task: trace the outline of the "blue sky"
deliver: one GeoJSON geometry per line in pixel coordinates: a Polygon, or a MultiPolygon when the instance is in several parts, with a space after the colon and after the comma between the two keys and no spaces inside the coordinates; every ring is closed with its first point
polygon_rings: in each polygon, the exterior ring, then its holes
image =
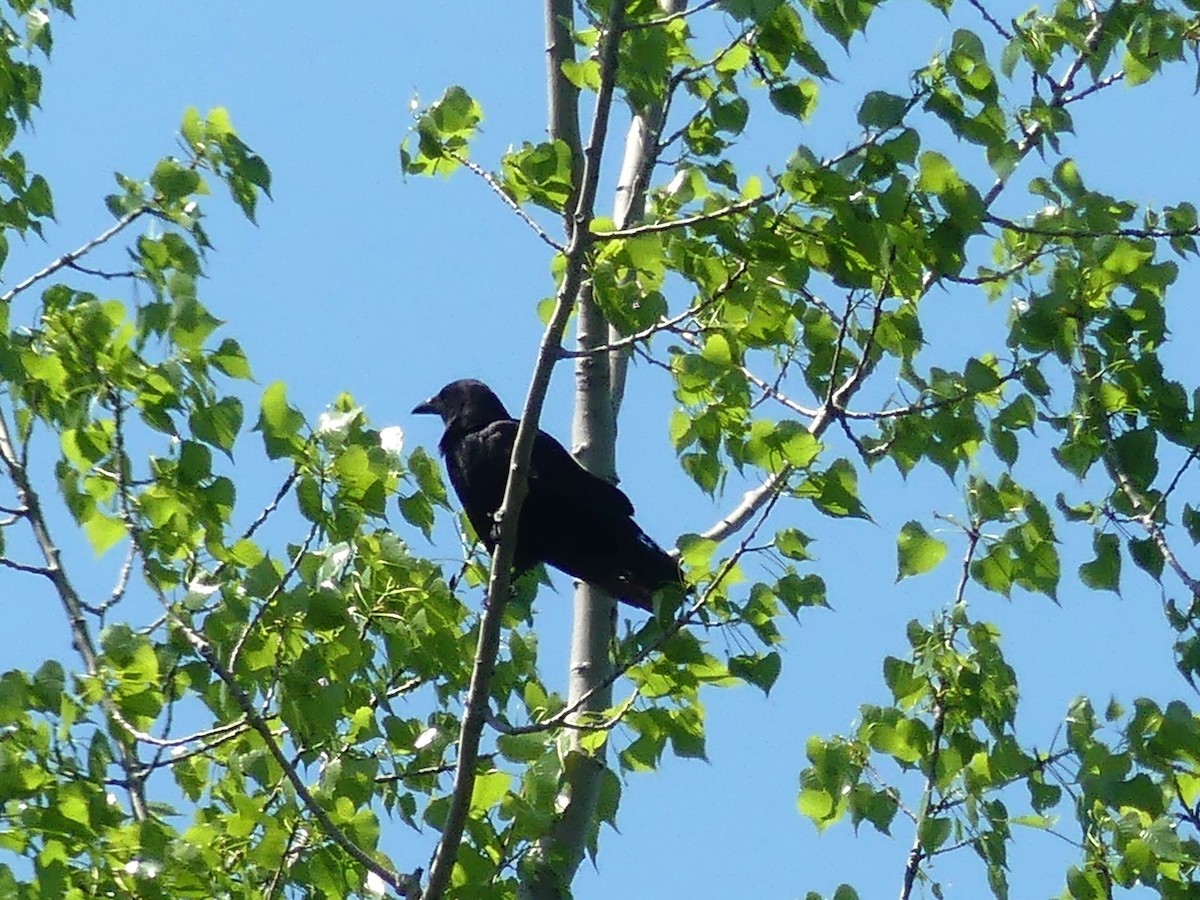
{"type": "MultiPolygon", "coordinates": [[[[545,118],[542,23],[539,5],[466,0],[453,4],[185,4],[110,1],[79,5],[77,20],[57,22],[55,54],[45,71],[44,110],[22,142],[32,168],[47,175],[56,192],[57,221],[42,242],[15,248],[4,274],[10,284],[103,229],[110,220],[102,202],[116,170],[140,177],[175,146],[184,108],[227,106],[244,139],[268,160],[275,200],[260,207],[258,227],[248,225],[223,197],[209,202],[207,228],[215,246],[202,296],[246,349],[260,386],[283,379],[294,402],[313,418],[342,391],[351,392],[377,425],[401,424],[411,445],[435,445],[439,426],[407,412],[449,379],[470,376],[486,379],[515,410],[521,405],[541,330],[535,303],[553,291],[547,251],[476,178],[403,179],[396,150],[411,121],[410,100],[432,101],[450,84],[463,84],[483,105],[486,118],[474,157],[489,166],[508,145],[542,138],[545,118]]],[[[849,881],[867,898],[897,894],[911,835],[898,818],[894,840],[840,826],[822,835],[795,810],[807,736],[849,730],[860,703],[886,700],[880,665],[884,655],[905,653],[904,622],[927,618],[951,598],[962,542],[951,535],[949,561],[932,576],[895,584],[895,532],[904,521],[961,511],[961,490],[938,472],[919,472],[906,483],[883,465],[859,483],[877,523],[833,522],[798,504],[781,506],[774,521],[810,532],[835,611],[807,611],[800,625],[789,624],[783,676],[769,699],[748,686],[710,694],[708,763],[667,758],[660,772],[629,778],[619,817],[621,833],[603,835],[598,870],[585,865],[575,886],[578,900],[653,896],[791,898],[849,881]]],[[[1072,576],[1090,553],[1090,533],[1064,533],[1062,605],[1018,593],[1011,602],[973,589],[973,616],[998,622],[1025,698],[1018,724],[1026,739],[1049,745],[1072,697],[1189,697],[1174,669],[1157,587],[1128,571],[1122,596],[1088,594],[1072,576]]],[[[1077,113],[1077,137],[1064,141],[1090,183],[1149,204],[1196,198],[1200,121],[1191,74],[1182,70],[1150,89],[1114,88],[1077,113]]],[[[804,127],[776,116],[753,121],[739,159],[750,166],[781,163],[799,140],[824,155],[856,141],[855,110],[866,89],[906,93],[909,74],[947,45],[954,27],[986,28],[965,4],[948,21],[926,4],[893,2],[845,55],[835,46],[821,46],[839,82],[823,86],[818,115],[804,127]]],[[[709,501],[679,471],[665,431],[671,388],[664,372],[644,366],[633,371],[619,454],[620,475],[646,529],[664,542],[708,526],[740,493],[709,501]]],[[[968,293],[934,293],[927,302],[929,339],[957,362],[998,343],[1005,310],[968,293]]],[[[70,654],[59,610],[48,603],[9,599],[0,666],[34,667],[46,656],[70,654]]],[[[1044,896],[1061,890],[1064,843],[1030,832],[1012,851],[1013,897],[1044,896]]],[[[538,600],[537,623],[548,681],[564,686],[570,589],[538,600]]],[[[273,490],[277,474],[260,466],[258,448],[242,444],[236,458],[246,514],[273,490]]],[[[401,869],[425,863],[435,836],[389,827],[384,846],[401,869]]],[[[565,440],[569,435],[571,374],[559,369],[542,425],[565,440]]],[[[964,855],[938,863],[948,888],[983,885],[980,869],[964,855]]],[[[941,133],[931,140],[973,174],[984,172],[982,156],[941,133]]],[[[1033,159],[1000,209],[1018,216],[1037,208],[1021,187],[1038,167],[1033,159]]],[[[416,551],[454,558],[458,550],[445,534],[434,547],[395,517],[416,551]]],[[[1032,485],[1055,485],[1053,472],[1019,471],[1032,485]]],[[[103,591],[115,562],[99,564],[93,590],[103,591]]],[[[1195,380],[1195,363],[1180,353],[1178,373],[1195,380]]],[[[1195,275],[1182,280],[1177,297],[1195,296],[1195,275]]],[[[33,314],[29,297],[12,318],[33,314]]],[[[1002,20],[1022,7],[993,9],[1002,20]]]]}

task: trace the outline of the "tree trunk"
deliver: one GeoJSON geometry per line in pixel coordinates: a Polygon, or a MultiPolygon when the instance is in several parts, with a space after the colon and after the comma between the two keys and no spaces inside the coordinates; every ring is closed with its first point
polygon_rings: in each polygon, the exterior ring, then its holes
{"type": "MultiPolygon", "coordinates": [[[[605,765],[603,749],[592,756],[581,749],[582,731],[568,729],[561,740],[565,763],[563,793],[566,803],[550,834],[531,853],[520,888],[521,900],[560,900],[570,895],[570,885],[589,845],[594,842],[597,828],[596,813],[605,765]]],[[[576,396],[573,426],[573,453],[580,464],[595,474],[616,483],[617,416],[623,398],[628,355],[627,351],[600,352],[576,358],[576,396]]],[[[616,613],[614,600],[602,591],[582,582],[576,585],[567,703],[572,706],[588,696],[580,714],[603,713],[612,703],[612,688],[596,689],[609,675],[616,613]]],[[[617,228],[626,227],[644,216],[646,188],[655,162],[664,109],[660,104],[635,113],[627,137],[621,172],[615,194],[613,218],[617,228]]],[[[560,0],[547,0],[547,18],[551,136],[567,143],[577,164],[580,157],[577,92],[561,74],[562,61],[573,58],[573,45],[569,43],[571,3],[560,0]]],[[[578,350],[593,351],[621,335],[609,326],[593,296],[590,283],[585,283],[578,299],[578,350]]],[[[664,14],[685,8],[683,0],[659,0],[664,14]]],[[[567,221],[568,234],[575,225],[567,221]]]]}

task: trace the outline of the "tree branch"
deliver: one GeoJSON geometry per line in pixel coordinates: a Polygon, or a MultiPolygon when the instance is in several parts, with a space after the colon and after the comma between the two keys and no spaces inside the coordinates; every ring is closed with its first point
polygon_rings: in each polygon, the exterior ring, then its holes
{"type": "Polygon", "coordinates": [[[483,180],[494,193],[545,243],[556,251],[561,252],[566,248],[551,237],[546,232],[530,215],[523,207],[512,198],[496,180],[494,176],[480,165],[460,154],[452,153],[451,156],[461,165],[483,180]]]}
{"type": "Polygon", "coordinates": [[[170,606],[165,597],[159,596],[171,619],[192,647],[225,685],[234,701],[242,711],[245,721],[259,736],[268,752],[280,766],[285,777],[304,805],[319,823],[328,837],[359,864],[382,879],[404,897],[412,894],[414,881],[420,878],[420,869],[411,875],[398,874],[383,866],[348,837],[311,793],[291,761],[283,751],[263,716],[229,669],[223,665],[205,638],[188,625],[170,606]]]}
{"type": "Polygon", "coordinates": [[[1052,238],[1084,238],[1125,237],[1140,239],[1167,239],[1192,236],[1200,236],[1200,225],[1178,229],[1140,228],[1121,228],[1106,230],[1075,228],[1047,228],[1031,225],[1026,225],[989,213],[984,218],[989,222],[1017,233],[1052,238]]]}
{"type": "MultiPolygon", "coordinates": [[[[61,554],[49,531],[39,497],[13,444],[7,419],[0,413],[0,459],[4,464],[15,487],[18,501],[24,512],[44,561],[44,575],[52,583],[66,614],[72,636],[72,642],[90,676],[100,676],[99,655],[87,626],[84,603],[62,567],[61,554]]],[[[137,775],[138,765],[136,754],[121,741],[116,741],[116,753],[129,785],[128,790],[132,815],[137,822],[145,821],[148,815],[142,779],[137,775]]],[[[101,703],[111,720],[115,721],[119,713],[111,697],[105,696],[101,703]]]]}
{"type": "Polygon", "coordinates": [[[721,219],[772,201],[778,196],[778,192],[772,191],[755,198],[745,199],[707,213],[701,213],[678,219],[649,223],[595,233],[594,238],[599,241],[631,238],[681,229],[721,219]]]}
{"type": "Polygon", "coordinates": [[[563,335],[581,285],[590,239],[589,227],[593,217],[603,149],[609,124],[624,11],[623,0],[612,0],[608,32],[604,37],[600,57],[600,82],[588,145],[584,151],[580,188],[571,227],[564,274],[556,296],[555,307],[540,344],[537,361],[517,433],[503,500],[497,514],[498,541],[493,557],[485,610],[480,625],[477,649],[458,742],[458,763],[442,836],[431,863],[425,900],[440,900],[447,887],[462,838],[475,780],[475,770],[491,680],[498,648],[503,609],[509,591],[519,513],[527,492],[527,479],[533,444],[552,371],[561,349],[563,335]]]}
{"type": "Polygon", "coordinates": [[[19,294],[63,268],[73,265],[76,261],[117,235],[135,221],[154,209],[153,204],[144,204],[121,216],[113,225],[75,250],[63,255],[38,272],[28,277],[0,297],[0,303],[8,303],[19,294]]]}
{"type": "MultiPolygon", "coordinates": [[[[1098,45],[1103,28],[1104,18],[1096,13],[1093,26],[1084,40],[1084,46],[1070,64],[1061,78],[1053,84],[1049,108],[1060,108],[1065,104],[1068,92],[1074,83],[1074,79],[1098,45]]],[[[1007,173],[997,177],[992,186],[982,199],[984,208],[988,209],[1004,189],[1009,179],[1016,169],[1016,163],[1023,159],[1034,148],[1045,129],[1043,122],[1039,121],[1027,129],[1023,129],[1023,135],[1017,146],[1016,158],[1012,167],[1007,173]]]]}
{"type": "MultiPolygon", "coordinates": [[[[633,334],[615,337],[620,333],[610,329],[610,342],[587,349],[569,350],[564,349],[560,351],[560,358],[581,358],[615,351],[628,349],[662,331],[676,331],[677,327],[690,318],[692,318],[721,298],[741,275],[747,271],[748,265],[745,260],[741,260],[736,271],[729,276],[724,283],[715,290],[711,296],[691,306],[676,316],[665,318],[654,324],[633,334]]],[[[690,340],[687,334],[679,333],[684,340],[690,340]]]]}

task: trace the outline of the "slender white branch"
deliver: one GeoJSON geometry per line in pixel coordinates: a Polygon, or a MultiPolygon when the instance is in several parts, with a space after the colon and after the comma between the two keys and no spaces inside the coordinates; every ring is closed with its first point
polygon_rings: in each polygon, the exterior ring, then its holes
{"type": "Polygon", "coordinates": [[[135,221],[153,210],[153,205],[145,204],[124,214],[110,227],[75,250],[63,255],[36,273],[26,278],[0,297],[0,303],[8,303],[19,294],[63,268],[73,265],[77,260],[83,257],[118,234],[135,221]]]}

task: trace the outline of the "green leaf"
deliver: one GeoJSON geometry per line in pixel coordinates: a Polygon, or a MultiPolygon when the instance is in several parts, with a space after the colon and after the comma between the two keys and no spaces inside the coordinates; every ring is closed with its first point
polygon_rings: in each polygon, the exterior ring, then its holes
{"type": "Polygon", "coordinates": [[[150,183],[166,204],[190,197],[200,187],[200,177],[197,172],[173,159],[165,159],[159,162],[151,176],[150,183]]]}
{"type": "Polygon", "coordinates": [[[497,747],[502,755],[507,759],[516,763],[529,763],[539,759],[547,752],[547,740],[545,734],[529,734],[507,735],[502,734],[497,737],[497,747]]]}
{"type": "Polygon", "coordinates": [[[475,776],[475,784],[470,795],[470,815],[479,816],[491,809],[499,803],[509,791],[509,787],[512,783],[512,776],[508,773],[493,769],[492,772],[482,772],[475,776]]]}
{"type": "Polygon", "coordinates": [[[798,486],[795,492],[796,496],[811,500],[817,508],[827,515],[839,518],[845,517],[870,518],[858,497],[857,486],[857,473],[849,460],[839,459],[834,462],[827,471],[810,474],[807,479],[798,486]]]}
{"type": "Polygon", "coordinates": [[[872,128],[880,130],[888,130],[900,124],[908,106],[908,101],[896,95],[881,91],[873,91],[867,94],[859,108],[857,120],[864,128],[872,128]]]}
{"type": "Polygon", "coordinates": [[[806,121],[815,111],[819,89],[816,81],[806,78],[797,83],[790,83],[771,89],[769,96],[772,105],[779,111],[800,121],[806,121]]]}
{"type": "Polygon", "coordinates": [[[1129,538],[1128,545],[1130,555],[1136,565],[1151,575],[1156,581],[1160,580],[1164,569],[1165,561],[1161,550],[1152,538],[1129,538]]]}
{"type": "Polygon", "coordinates": [[[798,806],[800,813],[815,823],[821,830],[828,825],[835,806],[833,798],[824,788],[805,788],[800,793],[798,799],[798,806]]]}
{"type": "Polygon", "coordinates": [[[590,58],[581,61],[569,60],[564,60],[561,66],[562,72],[569,82],[581,90],[597,91],[600,87],[600,69],[598,61],[590,58]]]}
{"type": "Polygon", "coordinates": [[[30,181],[22,196],[27,210],[31,216],[42,218],[53,217],[54,211],[52,196],[49,184],[43,176],[35,175],[30,181]]]}
{"type": "Polygon", "coordinates": [[[723,334],[713,332],[706,340],[701,354],[703,358],[723,368],[730,366],[734,360],[729,342],[723,334]]]}
{"type": "Polygon", "coordinates": [[[1181,519],[1184,526],[1193,544],[1200,544],[1200,510],[1198,510],[1190,504],[1185,503],[1181,519]]]}
{"type": "Polygon", "coordinates": [[[944,559],[947,553],[947,545],[941,540],[931,536],[919,522],[911,521],[902,526],[898,541],[898,568],[897,581],[909,576],[923,574],[932,570],[944,559]]]}
{"type": "Polygon", "coordinates": [[[244,414],[241,401],[235,397],[225,397],[211,405],[195,407],[188,419],[196,437],[214,446],[230,455],[234,444],[242,426],[244,414]]]}
{"type": "Polygon", "coordinates": [[[1117,458],[1117,462],[1123,474],[1130,478],[1138,490],[1145,490],[1149,488],[1158,472],[1157,447],[1157,432],[1151,428],[1142,428],[1128,431],[1114,439],[1113,446],[1117,458]]]}
{"type": "Polygon", "coordinates": [[[808,545],[811,541],[810,537],[797,529],[789,528],[778,532],[773,543],[777,551],[786,558],[801,561],[812,559],[807,549],[808,545]]]}
{"type": "Polygon", "coordinates": [[[774,651],[764,654],[739,655],[730,658],[728,664],[730,674],[758,687],[768,696],[780,673],[782,664],[780,655],[774,651]]]}
{"type": "Polygon", "coordinates": [[[1086,586],[1095,590],[1108,590],[1119,594],[1119,586],[1121,563],[1119,538],[1112,534],[1097,533],[1092,540],[1096,558],[1079,566],[1080,578],[1086,586]]]}
{"type": "Polygon", "coordinates": [[[224,339],[218,349],[211,354],[210,361],[217,369],[229,377],[248,380],[252,378],[249,363],[238,341],[231,339],[224,339]]]}
{"type": "Polygon", "coordinates": [[[949,160],[941,154],[933,151],[926,151],[919,156],[919,174],[917,184],[918,189],[936,194],[941,194],[961,188],[962,180],[949,160]]]}
{"type": "Polygon", "coordinates": [[[126,537],[128,532],[124,523],[120,519],[98,513],[94,514],[84,522],[84,530],[97,556],[102,555],[126,537]]]}
{"type": "Polygon", "coordinates": [[[254,428],[262,434],[267,455],[272,459],[294,456],[304,444],[299,432],[305,423],[303,415],[287,403],[285,384],[276,381],[265,390],[262,398],[259,419],[254,428]]]}
{"type": "Polygon", "coordinates": [[[412,145],[412,134],[407,138],[401,148],[401,161],[405,172],[419,175],[448,174],[458,168],[460,157],[466,155],[469,143],[482,120],[482,108],[462,87],[452,86],[419,117],[414,130],[417,138],[415,152],[412,145]]]}
{"type": "Polygon", "coordinates": [[[927,816],[920,822],[919,831],[919,837],[923,850],[928,853],[935,851],[945,844],[950,835],[952,826],[952,820],[948,818],[927,816]]]}

